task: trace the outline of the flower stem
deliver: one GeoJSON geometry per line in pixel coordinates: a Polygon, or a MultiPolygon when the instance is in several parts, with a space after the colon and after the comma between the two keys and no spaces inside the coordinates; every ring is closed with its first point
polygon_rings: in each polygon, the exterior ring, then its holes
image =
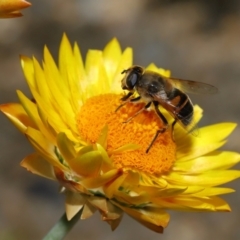
{"type": "Polygon", "coordinates": [[[64,238],[72,228],[77,222],[80,218],[82,211],[81,209],[72,219],[68,221],[65,212],[63,215],[59,220],[52,228],[42,240],[59,240],[64,239],[64,238]]]}

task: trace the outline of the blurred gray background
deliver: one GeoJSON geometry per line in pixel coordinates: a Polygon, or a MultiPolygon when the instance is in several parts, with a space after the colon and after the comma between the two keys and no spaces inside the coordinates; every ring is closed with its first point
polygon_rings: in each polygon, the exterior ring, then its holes
{"type": "MultiPolygon", "coordinates": [[[[239,122],[240,112],[239,106],[240,74],[240,3],[236,0],[173,1],[161,0],[100,0],[96,1],[90,0],[69,1],[63,0],[31,0],[33,6],[23,11],[24,17],[16,19],[0,19],[0,103],[4,103],[17,101],[15,90],[20,89],[29,95],[28,89],[23,76],[18,55],[22,54],[30,56],[35,55],[41,62],[43,46],[47,44],[56,59],[62,33],[66,32],[70,40],[78,42],[85,58],[87,49],[92,48],[102,49],[108,41],[114,37],[118,38],[123,48],[130,46],[134,48],[134,63],[145,66],[152,62],[165,68],[171,69],[173,76],[180,78],[205,82],[217,86],[219,90],[219,94],[212,96],[192,96],[193,102],[199,104],[204,110],[204,117],[199,125],[203,125],[226,121],[239,122]]],[[[1,113],[0,118],[0,187],[1,191],[0,204],[0,239],[6,240],[31,239],[41,239],[60,217],[64,211],[64,196],[58,193],[58,184],[31,174],[19,166],[20,161],[33,150],[25,138],[11,124],[1,113]]],[[[129,239],[200,240],[216,239],[221,240],[231,240],[240,239],[240,185],[238,181],[227,185],[236,189],[238,193],[222,196],[228,201],[232,208],[232,213],[193,213],[171,212],[171,221],[163,236],[152,232],[125,215],[121,224],[113,233],[107,224],[101,221],[98,213],[88,220],[78,222],[66,239],[102,239],[106,240],[129,239]]],[[[240,128],[238,127],[232,135],[224,149],[239,151],[239,140],[240,128]]]]}

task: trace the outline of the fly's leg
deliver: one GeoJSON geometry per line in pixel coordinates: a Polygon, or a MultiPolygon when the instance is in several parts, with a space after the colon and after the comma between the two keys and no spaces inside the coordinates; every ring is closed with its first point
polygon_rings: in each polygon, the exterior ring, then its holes
{"type": "Polygon", "coordinates": [[[157,131],[154,137],[146,150],[146,153],[148,153],[153,145],[159,134],[161,134],[165,132],[167,128],[163,128],[158,130],[157,131]]]}
{"type": "Polygon", "coordinates": [[[133,95],[133,92],[129,92],[126,96],[122,97],[120,100],[125,101],[117,107],[115,111],[116,112],[127,103],[130,102],[134,102],[140,100],[141,97],[140,96],[135,98],[129,99],[129,97],[133,95]]]}
{"type": "Polygon", "coordinates": [[[127,95],[123,96],[120,100],[125,102],[121,104],[116,108],[115,112],[116,112],[128,102],[127,99],[128,101],[129,97],[133,95],[133,92],[129,92],[127,95]]]}
{"type": "Polygon", "coordinates": [[[177,119],[175,119],[172,124],[171,126],[172,128],[172,133],[171,136],[172,134],[172,139],[175,143],[174,134],[174,127],[177,122],[177,119]]]}
{"type": "Polygon", "coordinates": [[[128,94],[124,96],[119,100],[124,101],[125,101],[129,99],[129,97],[133,95],[133,92],[129,92],[128,94]]]}
{"type": "Polygon", "coordinates": [[[140,100],[141,98],[141,96],[138,96],[138,97],[130,99],[130,102],[136,102],[140,100]]]}
{"type": "Polygon", "coordinates": [[[164,125],[164,127],[158,130],[157,131],[151,142],[148,147],[146,151],[146,153],[148,153],[156,140],[158,136],[158,135],[163,133],[167,130],[168,126],[168,123],[166,119],[162,113],[160,111],[158,107],[159,103],[155,101],[153,102],[155,109],[155,110],[157,114],[163,123],[164,125]]]}
{"type": "MultiPolygon", "coordinates": [[[[149,108],[152,102],[147,103],[143,108],[142,108],[138,111],[132,116],[125,121],[124,123],[127,123],[131,121],[132,119],[145,110],[149,108]]],[[[140,99],[138,96],[139,99],[136,98],[138,100],[133,99],[131,99],[131,101],[134,100],[135,101],[139,100],[140,99]]]]}

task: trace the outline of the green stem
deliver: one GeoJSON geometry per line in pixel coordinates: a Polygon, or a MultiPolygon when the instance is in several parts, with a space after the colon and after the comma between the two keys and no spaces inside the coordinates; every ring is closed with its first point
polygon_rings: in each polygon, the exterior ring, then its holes
{"type": "Polygon", "coordinates": [[[77,222],[80,218],[82,211],[81,209],[70,221],[68,221],[65,212],[64,214],[59,220],[52,228],[42,240],[59,240],[64,239],[64,238],[72,228],[77,222]]]}

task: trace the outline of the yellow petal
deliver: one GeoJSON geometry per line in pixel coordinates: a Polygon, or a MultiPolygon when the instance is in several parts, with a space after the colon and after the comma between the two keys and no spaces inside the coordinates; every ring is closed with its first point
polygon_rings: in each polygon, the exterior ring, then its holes
{"type": "Polygon", "coordinates": [[[211,204],[215,205],[215,208],[217,211],[230,212],[231,210],[230,206],[228,205],[226,201],[218,197],[214,196],[211,197],[205,201],[208,201],[209,204],[211,204]]]}
{"type": "Polygon", "coordinates": [[[117,69],[119,62],[121,58],[121,48],[119,43],[117,39],[115,38],[109,42],[106,46],[103,51],[103,57],[104,65],[106,70],[107,76],[108,74],[108,79],[112,79],[117,69]]]}
{"type": "Polygon", "coordinates": [[[67,81],[69,77],[69,74],[71,74],[72,68],[73,68],[75,64],[74,63],[73,52],[72,47],[66,35],[67,34],[64,34],[60,45],[59,54],[59,70],[62,77],[65,80],[64,83],[67,84],[67,81]]]}
{"type": "Polygon", "coordinates": [[[64,165],[60,163],[59,159],[56,157],[55,150],[55,146],[50,143],[40,132],[32,128],[28,127],[25,133],[31,143],[36,150],[38,152],[51,164],[54,166],[58,167],[60,169],[67,170],[67,169],[64,165]]]}
{"type": "MultiPolygon", "coordinates": [[[[159,190],[160,189],[154,191],[153,193],[154,197],[170,197],[178,195],[184,193],[185,195],[186,191],[190,188],[189,187],[185,187],[181,186],[180,187],[176,186],[172,187],[169,187],[165,189],[159,190]]],[[[199,192],[199,189],[198,190],[199,192]]]]}
{"type": "Polygon", "coordinates": [[[104,174],[100,176],[98,176],[94,178],[85,178],[85,179],[81,181],[81,185],[82,185],[87,188],[91,189],[100,187],[112,181],[123,174],[122,170],[114,169],[113,169],[104,174]]]}
{"type": "Polygon", "coordinates": [[[43,66],[45,75],[46,75],[47,81],[48,86],[54,89],[53,93],[54,95],[54,91],[60,91],[64,97],[67,89],[65,81],[64,80],[60,73],[60,72],[51,54],[47,47],[48,46],[44,46],[44,62],[43,66]]]}
{"type": "Polygon", "coordinates": [[[164,199],[164,198],[153,199],[153,203],[154,202],[163,207],[166,208],[177,210],[192,211],[204,211],[202,212],[209,211],[230,211],[229,205],[222,199],[218,197],[213,196],[213,197],[206,198],[206,197],[201,198],[197,197],[186,197],[179,196],[177,197],[164,199]]]}
{"type": "Polygon", "coordinates": [[[54,128],[50,125],[49,121],[49,117],[46,115],[44,113],[41,108],[38,107],[38,114],[41,120],[41,122],[39,122],[39,129],[48,140],[49,138],[49,141],[55,144],[56,144],[56,139],[57,133],[54,128]]]}
{"type": "Polygon", "coordinates": [[[20,165],[25,168],[29,171],[40,176],[54,180],[56,180],[55,173],[54,175],[53,167],[49,162],[44,159],[37,153],[32,153],[34,154],[29,155],[23,159],[23,160],[20,165]]]}
{"type": "Polygon", "coordinates": [[[46,116],[48,119],[49,124],[54,128],[55,132],[62,132],[66,129],[68,129],[68,128],[65,123],[62,119],[60,115],[56,112],[48,102],[41,98],[39,94],[34,90],[32,90],[32,92],[39,108],[41,109],[42,114],[46,116]]]}
{"type": "Polygon", "coordinates": [[[17,90],[17,94],[20,101],[22,105],[22,106],[30,119],[31,119],[34,123],[36,130],[40,124],[41,120],[40,119],[37,111],[37,107],[35,103],[26,97],[21,91],[17,90]]]}
{"type": "Polygon", "coordinates": [[[88,177],[97,177],[100,171],[103,159],[102,158],[101,154],[97,151],[93,151],[77,156],[74,160],[74,161],[69,162],[70,167],[78,174],[81,176],[88,177]]]}
{"type": "Polygon", "coordinates": [[[207,186],[205,187],[215,186],[229,182],[235,179],[240,177],[240,171],[234,170],[220,170],[216,171],[210,171],[200,174],[194,175],[180,174],[173,172],[168,175],[161,176],[170,183],[173,184],[180,186],[180,185],[185,186],[194,186],[192,185],[201,186],[207,186]]]}
{"type": "MultiPolygon", "coordinates": [[[[120,200],[127,204],[130,204],[134,206],[140,206],[140,205],[148,203],[150,200],[149,194],[144,192],[140,194],[135,196],[136,195],[131,195],[131,194],[119,191],[114,195],[118,198],[116,199],[122,199],[120,200]]],[[[133,194],[135,194],[134,192],[133,194]]]]}
{"type": "Polygon", "coordinates": [[[106,151],[100,144],[96,143],[95,147],[96,149],[99,153],[100,155],[101,153],[102,160],[101,171],[104,173],[112,169],[113,168],[113,164],[112,161],[108,155],[108,153],[106,151]]]}
{"type": "Polygon", "coordinates": [[[51,93],[52,97],[56,104],[63,106],[62,105],[64,106],[64,110],[70,111],[67,108],[71,109],[72,105],[68,103],[70,102],[65,100],[69,100],[70,92],[71,91],[68,87],[68,86],[65,79],[65,82],[53,59],[47,47],[45,47],[44,50],[44,62],[43,67],[46,81],[46,85],[48,85],[49,89],[52,89],[51,93]],[[58,103],[59,100],[62,103],[58,103]]]}
{"type": "Polygon", "coordinates": [[[223,169],[227,169],[233,166],[239,162],[240,160],[240,156],[238,153],[232,152],[223,152],[215,151],[208,154],[188,161],[180,162],[176,162],[174,165],[173,170],[177,172],[183,172],[188,174],[197,173],[201,173],[210,170],[223,169]]]}
{"type": "Polygon", "coordinates": [[[101,51],[97,50],[89,50],[86,57],[86,62],[85,66],[87,77],[87,85],[86,92],[87,92],[92,96],[93,96],[109,92],[110,86],[107,74],[103,64],[103,54],[101,51]]]}
{"type": "Polygon", "coordinates": [[[158,73],[166,77],[170,77],[171,73],[170,70],[166,70],[161,68],[159,68],[153,63],[152,63],[145,68],[148,70],[153,71],[158,73]]]}
{"type": "Polygon", "coordinates": [[[215,150],[219,148],[225,143],[224,139],[233,131],[236,126],[236,124],[232,123],[220,123],[222,124],[217,124],[205,127],[199,129],[200,134],[201,135],[196,137],[188,135],[182,138],[181,142],[178,143],[177,156],[178,161],[184,161],[198,157],[206,154],[215,150]]]}
{"type": "Polygon", "coordinates": [[[235,190],[228,188],[227,188],[211,187],[210,188],[206,188],[203,190],[194,194],[196,196],[201,197],[205,197],[214,196],[230,193],[235,192],[235,190]]]}
{"type": "Polygon", "coordinates": [[[207,199],[205,198],[201,199],[199,198],[193,199],[195,198],[189,199],[182,199],[174,200],[175,203],[180,205],[184,205],[191,208],[196,209],[203,211],[230,211],[229,205],[222,199],[214,196],[207,199]]]}
{"type": "Polygon", "coordinates": [[[158,67],[153,63],[149,64],[146,68],[146,70],[155,71],[153,72],[158,72],[158,67]]]}
{"type": "Polygon", "coordinates": [[[79,72],[79,68],[78,61],[77,63],[75,57],[73,63],[75,64],[73,64],[74,69],[70,70],[71,74],[69,72],[68,79],[67,78],[68,82],[69,95],[69,106],[72,107],[73,113],[77,113],[75,112],[79,110],[79,108],[83,103],[84,98],[82,96],[82,88],[81,84],[85,78],[85,73],[81,73],[79,72]]]}
{"type": "MultiPolygon", "coordinates": [[[[55,110],[62,109],[58,113],[61,117],[63,123],[70,129],[74,132],[78,131],[77,130],[75,124],[75,113],[79,108],[77,101],[78,99],[73,100],[73,95],[79,87],[77,85],[79,81],[76,76],[71,73],[79,66],[75,66],[75,62],[73,58],[73,54],[71,52],[71,59],[68,59],[68,65],[62,66],[66,72],[63,73],[57,69],[53,59],[50,53],[46,47],[44,49],[44,58],[45,62],[43,71],[41,68],[35,69],[36,73],[36,78],[41,72],[45,76],[40,77],[39,81],[41,86],[43,81],[45,81],[45,88],[38,87],[39,91],[44,92],[40,94],[40,95],[47,103],[52,111],[57,111],[55,110]],[[41,96],[47,95],[44,97],[41,96]],[[48,101],[48,97],[50,98],[48,101]],[[63,78],[66,77],[66,79],[63,78]]],[[[67,57],[68,51],[72,51],[70,44],[65,36],[64,36],[61,44],[64,46],[68,45],[67,51],[60,50],[60,53],[64,56],[62,57],[67,57]]],[[[60,64],[65,64],[65,62],[60,61],[60,64]]],[[[78,91],[77,94],[80,96],[78,91]]]]}
{"type": "Polygon", "coordinates": [[[170,218],[168,212],[167,214],[164,210],[157,208],[147,207],[143,209],[139,209],[129,208],[121,206],[118,205],[121,209],[125,211],[126,213],[145,226],[156,232],[162,233],[164,228],[167,226],[170,218]]]}
{"type": "Polygon", "coordinates": [[[121,81],[123,77],[121,73],[123,70],[127,69],[132,66],[132,62],[133,56],[132,48],[126,48],[123,53],[120,60],[119,64],[117,68],[114,76],[112,81],[111,88],[111,92],[116,93],[122,93],[121,82],[121,81]]]}
{"type": "MultiPolygon", "coordinates": [[[[55,139],[55,134],[51,132],[48,125],[44,125],[42,119],[40,119],[39,114],[40,113],[42,112],[37,109],[37,105],[27,98],[22,92],[18,90],[17,93],[19,99],[27,114],[34,124],[34,127],[35,129],[39,129],[47,138],[52,140],[54,143],[55,139]]],[[[31,128],[31,125],[30,126],[31,128]]]]}
{"type": "Polygon", "coordinates": [[[73,52],[76,64],[76,65],[78,68],[76,69],[77,73],[76,76],[78,76],[80,81],[83,81],[81,80],[85,79],[86,75],[85,74],[85,70],[83,62],[81,53],[78,45],[77,44],[76,42],[74,45],[73,52]]]}
{"type": "Polygon", "coordinates": [[[23,134],[25,132],[28,126],[33,127],[31,128],[36,128],[36,126],[31,120],[21,105],[17,103],[11,103],[7,104],[4,104],[0,105],[0,109],[9,119],[23,134]]]}
{"type": "Polygon", "coordinates": [[[74,148],[73,142],[70,141],[67,137],[65,133],[59,133],[57,136],[57,145],[60,151],[62,156],[63,156],[66,161],[66,162],[71,163],[73,159],[77,156],[77,154],[74,148]]]}
{"type": "Polygon", "coordinates": [[[235,123],[218,123],[220,124],[216,124],[208,126],[201,128],[200,136],[201,138],[201,134],[204,136],[208,134],[208,138],[205,139],[209,139],[213,142],[214,140],[215,142],[220,141],[230,135],[235,128],[236,128],[237,124],[235,123]]]}
{"type": "MultiPolygon", "coordinates": [[[[77,44],[75,43],[74,45],[73,52],[75,60],[75,76],[72,76],[71,81],[69,81],[69,86],[72,98],[72,105],[73,105],[75,110],[78,111],[80,106],[82,105],[85,98],[84,98],[82,93],[84,88],[83,89],[84,84],[82,84],[87,82],[86,79],[86,75],[80,50],[77,44]]],[[[86,88],[86,84],[85,84],[85,88],[86,88]]]]}
{"type": "Polygon", "coordinates": [[[104,192],[109,199],[111,199],[118,190],[126,178],[127,176],[127,174],[123,174],[123,175],[119,177],[113,181],[109,184],[103,187],[104,191],[104,192]]]}
{"type": "MultiPolygon", "coordinates": [[[[73,74],[68,73],[68,78],[64,80],[54,61],[46,46],[44,49],[44,61],[45,59],[44,67],[44,71],[46,83],[51,91],[51,95],[52,100],[50,105],[52,105],[53,109],[62,109],[59,113],[66,125],[68,125],[70,129],[76,131],[75,126],[75,113],[79,108],[79,100],[80,100],[79,96],[81,96],[79,92],[79,79],[73,74]]],[[[70,73],[74,69],[75,70],[78,66],[73,65],[74,59],[71,66],[73,69],[69,69],[70,73]]]]}
{"type": "Polygon", "coordinates": [[[130,144],[126,144],[120,147],[113,150],[112,154],[117,154],[127,151],[132,151],[136,150],[140,148],[140,146],[136,144],[128,143],[130,144]]]}
{"type": "Polygon", "coordinates": [[[50,103],[51,101],[51,92],[48,86],[46,79],[45,74],[42,68],[38,62],[35,58],[33,58],[34,76],[35,76],[36,86],[36,90],[41,97],[42,98],[47,102],[50,103]]]}
{"type": "Polygon", "coordinates": [[[105,150],[107,146],[107,139],[108,127],[109,126],[105,125],[102,130],[98,138],[97,143],[99,143],[105,150]]]}
{"type": "Polygon", "coordinates": [[[0,18],[10,18],[19,17],[23,15],[17,10],[20,10],[28,7],[32,5],[28,2],[23,0],[0,0],[0,18]]]}
{"type": "Polygon", "coordinates": [[[30,58],[26,56],[20,55],[21,64],[24,75],[27,81],[29,87],[32,92],[32,89],[37,89],[37,85],[35,80],[34,71],[33,60],[30,58]]]}

